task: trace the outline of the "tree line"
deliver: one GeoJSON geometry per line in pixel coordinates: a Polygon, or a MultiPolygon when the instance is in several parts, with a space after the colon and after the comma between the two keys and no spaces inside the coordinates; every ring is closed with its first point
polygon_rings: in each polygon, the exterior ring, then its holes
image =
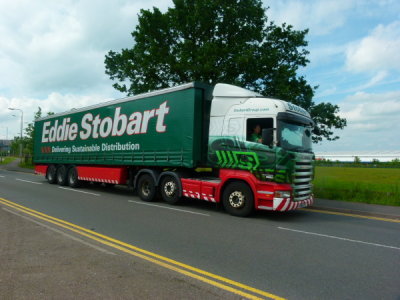
{"type": "MultiPolygon", "coordinates": [[[[24,130],[24,134],[22,138],[19,136],[15,136],[14,138],[11,142],[10,149],[10,154],[16,156],[18,156],[20,152],[20,145],[22,145],[22,152],[23,156],[33,156],[34,146],[34,137],[35,133],[34,122],[36,120],[42,117],[42,111],[41,107],[38,107],[38,109],[34,114],[34,121],[32,122],[28,124],[24,130]]],[[[54,113],[52,112],[48,112],[47,115],[54,115],[54,113]]],[[[4,155],[7,153],[1,153],[4,155]]]]}
{"type": "Polygon", "coordinates": [[[360,157],[356,156],[355,156],[353,161],[345,162],[337,160],[321,159],[315,160],[315,165],[318,166],[322,166],[343,167],[363,167],[384,168],[400,168],[400,159],[398,158],[393,159],[390,161],[384,162],[380,161],[377,159],[373,159],[372,161],[368,162],[363,162],[360,157]]]}

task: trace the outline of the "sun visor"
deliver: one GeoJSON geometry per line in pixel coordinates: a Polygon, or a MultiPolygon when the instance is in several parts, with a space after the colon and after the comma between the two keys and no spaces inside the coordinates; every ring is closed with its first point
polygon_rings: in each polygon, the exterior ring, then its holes
{"type": "Polygon", "coordinates": [[[243,98],[258,97],[263,96],[260,94],[252,91],[239,87],[228,84],[222,84],[220,83],[215,85],[213,92],[213,96],[216,97],[231,97],[229,98],[236,97],[243,98]]]}

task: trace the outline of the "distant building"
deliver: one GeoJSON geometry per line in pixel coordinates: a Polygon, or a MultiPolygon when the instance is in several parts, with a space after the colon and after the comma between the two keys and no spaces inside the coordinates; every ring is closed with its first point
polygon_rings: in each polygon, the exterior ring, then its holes
{"type": "Polygon", "coordinates": [[[320,160],[324,159],[332,161],[349,162],[353,162],[357,156],[362,162],[372,162],[373,160],[377,160],[381,162],[389,162],[395,159],[400,159],[400,150],[398,151],[342,151],[322,152],[318,152],[315,154],[316,160],[320,160]]]}
{"type": "Polygon", "coordinates": [[[13,141],[9,140],[0,140],[0,152],[9,152],[11,148],[11,142],[13,141]]]}

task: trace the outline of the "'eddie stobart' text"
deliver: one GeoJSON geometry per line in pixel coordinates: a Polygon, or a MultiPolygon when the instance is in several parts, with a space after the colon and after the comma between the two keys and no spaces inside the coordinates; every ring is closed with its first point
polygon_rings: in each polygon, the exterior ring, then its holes
{"type": "Polygon", "coordinates": [[[43,122],[42,139],[42,143],[51,142],[74,141],[79,136],[81,140],[104,138],[108,137],[109,135],[114,136],[131,135],[147,133],[149,120],[156,117],[156,131],[162,133],[166,131],[166,126],[164,122],[165,115],[169,114],[169,108],[166,101],[156,109],[147,110],[143,112],[134,112],[129,115],[121,114],[121,107],[115,108],[114,118],[108,116],[103,118],[99,114],[95,116],[91,113],[87,113],[82,117],[80,126],[76,123],[71,123],[70,117],[66,117],[62,121],[56,120],[52,125],[52,121],[43,122]]]}

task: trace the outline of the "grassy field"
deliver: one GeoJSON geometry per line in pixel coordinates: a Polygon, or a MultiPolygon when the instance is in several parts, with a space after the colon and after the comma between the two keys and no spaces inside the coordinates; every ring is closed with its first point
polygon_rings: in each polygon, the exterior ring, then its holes
{"type": "Polygon", "coordinates": [[[0,157],[0,164],[7,164],[15,160],[16,158],[17,157],[12,157],[6,156],[8,157],[0,157]]]}
{"type": "Polygon", "coordinates": [[[400,206],[400,168],[364,168],[342,167],[316,167],[315,174],[314,189],[315,197],[320,198],[376,204],[400,206]]]}

